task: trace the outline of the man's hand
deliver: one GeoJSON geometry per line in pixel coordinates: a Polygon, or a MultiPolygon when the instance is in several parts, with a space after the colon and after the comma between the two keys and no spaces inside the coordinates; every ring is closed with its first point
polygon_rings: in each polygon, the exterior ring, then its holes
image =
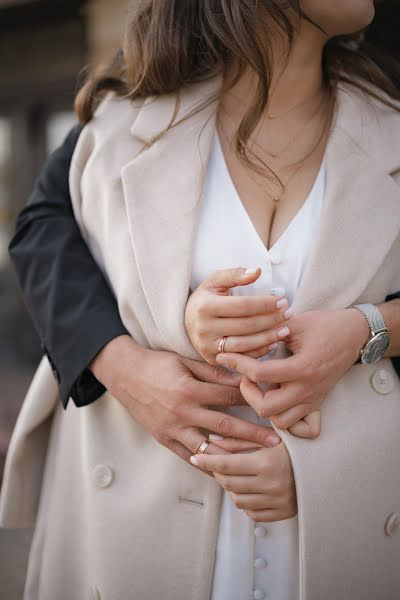
{"type": "MultiPolygon", "coordinates": [[[[126,335],[114,339],[96,356],[90,367],[95,376],[128,411],[134,420],[140,424],[159,442],[187,461],[194,454],[210,432],[226,437],[233,437],[253,442],[259,446],[272,446],[280,443],[280,438],[272,428],[258,426],[218,411],[208,409],[211,406],[225,409],[232,406],[245,404],[239,389],[240,375],[231,373],[221,366],[213,367],[202,362],[183,358],[171,352],[149,350],[141,347],[126,335]]],[[[227,453],[222,449],[212,443],[207,449],[207,453],[227,453]]]]}

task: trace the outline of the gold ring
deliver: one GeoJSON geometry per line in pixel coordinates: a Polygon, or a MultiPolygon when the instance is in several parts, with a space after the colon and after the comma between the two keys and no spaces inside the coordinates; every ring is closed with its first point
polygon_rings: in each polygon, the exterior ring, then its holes
{"type": "Polygon", "coordinates": [[[227,336],[224,336],[221,340],[218,346],[218,353],[224,353],[224,351],[227,339],[228,339],[227,336]]]}
{"type": "Polygon", "coordinates": [[[206,440],[202,442],[197,450],[197,454],[201,453],[202,455],[206,451],[208,447],[211,443],[207,438],[206,440]]]}

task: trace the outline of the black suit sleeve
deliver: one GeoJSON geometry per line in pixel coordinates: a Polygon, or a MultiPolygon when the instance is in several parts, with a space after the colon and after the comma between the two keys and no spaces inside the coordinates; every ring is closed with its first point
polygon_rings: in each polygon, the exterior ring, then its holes
{"type": "Polygon", "coordinates": [[[102,395],[105,389],[87,368],[92,359],[111,339],[127,333],[120,318],[117,303],[101,271],[92,256],[82,237],[74,217],[69,190],[69,171],[72,155],[81,132],[81,126],[76,126],[69,134],[62,145],[50,158],[42,170],[28,203],[18,217],[15,234],[10,244],[9,251],[17,276],[18,283],[34,324],[58,382],[62,401],[66,408],[70,396],[78,407],[89,404],[102,395]]]}

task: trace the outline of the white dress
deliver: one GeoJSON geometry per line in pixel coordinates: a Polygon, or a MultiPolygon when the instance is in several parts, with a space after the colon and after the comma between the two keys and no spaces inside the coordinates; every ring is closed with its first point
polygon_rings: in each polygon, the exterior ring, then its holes
{"type": "MultiPolygon", "coordinates": [[[[248,286],[234,288],[231,295],[257,295],[270,293],[274,287],[292,303],[299,285],[319,221],[325,188],[325,168],[322,166],[309,196],[286,230],[270,250],[266,249],[240,199],[229,174],[218,136],[216,132],[208,164],[201,209],[195,238],[191,284],[191,290],[196,289],[210,274],[219,269],[242,267],[262,267],[262,273],[257,282],[248,286]]],[[[266,524],[256,523],[234,505],[228,493],[224,492],[223,496],[213,580],[211,600],[248,600],[252,599],[281,600],[298,600],[298,528],[297,517],[288,520],[266,524]]],[[[268,425],[269,421],[258,417],[251,407],[234,407],[229,412],[251,422],[268,425]]],[[[273,352],[260,359],[267,360],[273,358],[273,352]]]]}

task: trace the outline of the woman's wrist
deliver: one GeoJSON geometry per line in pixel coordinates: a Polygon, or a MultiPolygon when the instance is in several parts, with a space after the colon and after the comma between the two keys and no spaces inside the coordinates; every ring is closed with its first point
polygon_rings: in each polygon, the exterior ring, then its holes
{"type": "Polygon", "coordinates": [[[115,389],[117,384],[124,380],[126,367],[129,365],[129,370],[135,362],[135,364],[142,360],[144,354],[147,350],[138,344],[128,335],[122,335],[113,339],[107,344],[102,349],[95,357],[89,365],[89,369],[100,382],[109,390],[115,389]]]}

